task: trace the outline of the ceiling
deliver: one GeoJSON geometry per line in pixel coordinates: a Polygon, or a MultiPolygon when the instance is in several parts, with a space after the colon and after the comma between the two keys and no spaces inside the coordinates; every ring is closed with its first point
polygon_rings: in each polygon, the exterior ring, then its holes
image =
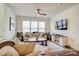
{"type": "Polygon", "coordinates": [[[76,5],[78,4],[76,3],[9,3],[8,5],[12,8],[16,15],[21,16],[31,16],[31,17],[35,15],[36,14],[36,10],[39,8],[40,9],[42,13],[46,13],[48,15],[46,16],[38,16],[41,17],[50,17],[55,15],[63,11],[76,5]]]}

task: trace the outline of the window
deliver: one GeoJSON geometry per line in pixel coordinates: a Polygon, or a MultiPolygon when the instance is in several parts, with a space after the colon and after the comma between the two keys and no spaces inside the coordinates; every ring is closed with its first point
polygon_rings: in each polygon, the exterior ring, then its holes
{"type": "Polygon", "coordinates": [[[36,21],[31,21],[31,32],[34,32],[38,31],[38,22],[36,21]]]}
{"type": "Polygon", "coordinates": [[[39,22],[39,32],[45,32],[45,22],[39,22]]]}
{"type": "Polygon", "coordinates": [[[30,21],[23,21],[23,32],[25,33],[26,32],[30,32],[30,21]]]}
{"type": "Polygon", "coordinates": [[[45,32],[45,22],[39,21],[40,22],[36,21],[23,21],[23,33],[28,32],[38,32],[36,31],[41,32],[45,32]]]}

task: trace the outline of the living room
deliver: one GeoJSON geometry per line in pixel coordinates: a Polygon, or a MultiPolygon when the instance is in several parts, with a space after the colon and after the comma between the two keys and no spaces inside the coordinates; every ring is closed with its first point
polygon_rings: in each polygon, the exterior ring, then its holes
{"type": "MultiPolygon", "coordinates": [[[[1,50],[0,50],[0,53],[1,51],[5,51],[6,48],[9,48],[4,46],[6,46],[10,44],[6,44],[9,43],[9,41],[12,41],[13,42],[12,40],[15,39],[17,36],[18,40],[17,41],[22,41],[22,43],[26,44],[25,43],[30,43],[31,45],[27,45],[30,46],[28,49],[26,49],[28,47],[26,46],[26,48],[24,47],[23,51],[25,52],[27,50],[27,53],[25,54],[25,53],[22,53],[22,54],[21,53],[20,54],[18,53],[18,54],[17,53],[13,53],[18,55],[26,55],[27,54],[29,56],[29,55],[32,55],[33,56],[34,55],[34,56],[40,56],[41,55],[41,56],[48,55],[48,56],[54,56],[57,55],[57,53],[56,50],[59,50],[61,53],[63,50],[66,50],[66,49],[69,50],[66,53],[71,52],[69,54],[67,54],[67,56],[72,55],[73,56],[73,55],[77,55],[78,56],[79,55],[79,48],[78,47],[79,46],[79,42],[78,42],[79,40],[78,40],[78,35],[79,35],[78,29],[79,30],[78,22],[79,22],[78,18],[79,19],[78,15],[79,15],[79,11],[78,10],[79,10],[79,4],[78,3],[36,3],[36,4],[35,3],[29,3],[29,4],[28,3],[0,3],[0,14],[1,16],[0,16],[0,41],[1,43],[0,44],[1,46],[0,47],[1,50]],[[34,47],[36,48],[36,51],[33,52],[34,49],[34,47]],[[52,54],[52,51],[56,52],[55,54],[52,54]],[[31,50],[33,53],[30,54],[31,50]],[[32,45],[32,43],[36,43],[32,45]],[[5,49],[4,50],[2,50],[5,47],[5,49]],[[30,50],[30,52],[28,52],[28,50],[30,50]],[[25,48],[26,50],[24,51],[25,48]],[[21,36],[21,34],[23,35],[21,36]],[[41,45],[42,42],[42,45],[41,45]],[[60,25],[62,25],[60,26],[60,25]],[[41,36],[41,35],[43,35],[41,36]],[[1,45],[1,44],[3,44],[1,45]],[[4,45],[2,46],[2,45],[4,45]],[[41,52],[40,51],[41,50],[41,52]],[[7,43],[6,43],[7,42],[7,43]],[[33,49],[32,48],[33,48],[33,49]],[[38,51],[39,50],[39,51],[38,51]],[[42,51],[43,50],[43,51],[42,51]],[[73,51],[72,50],[73,50],[73,51]]],[[[58,54],[59,57],[60,55],[65,55],[63,54],[64,52],[60,54],[58,54]]],[[[18,50],[21,51],[22,49],[20,48],[17,49],[18,50]],[[20,50],[21,49],[21,50],[20,50]]],[[[9,52],[7,52],[1,55],[4,55],[9,52]]],[[[18,46],[21,47],[22,45],[18,46]]],[[[12,46],[14,46],[11,44],[12,46]]],[[[9,55],[9,54],[6,54],[9,55]]],[[[17,42],[16,43],[17,44],[17,42]]],[[[9,50],[9,51],[11,51],[9,50]]],[[[11,53],[10,53],[12,55],[11,53]]],[[[22,47],[23,48],[23,47],[22,47]]],[[[7,51],[7,50],[6,50],[7,51]]]]}

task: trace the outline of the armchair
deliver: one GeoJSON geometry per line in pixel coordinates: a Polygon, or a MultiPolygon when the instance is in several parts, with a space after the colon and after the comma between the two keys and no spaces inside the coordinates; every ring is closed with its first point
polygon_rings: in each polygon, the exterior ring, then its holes
{"type": "MultiPolygon", "coordinates": [[[[11,40],[9,41],[11,42],[10,45],[9,44],[9,43],[7,43],[8,45],[6,45],[0,48],[0,56],[35,56],[39,54],[39,51],[34,51],[34,49],[36,45],[36,43],[26,43],[22,42],[17,38],[13,39],[12,42],[11,41],[11,40]],[[13,42],[16,44],[11,46],[11,44],[13,42]]],[[[5,43],[5,42],[6,41],[2,42],[0,43],[5,43]]]]}

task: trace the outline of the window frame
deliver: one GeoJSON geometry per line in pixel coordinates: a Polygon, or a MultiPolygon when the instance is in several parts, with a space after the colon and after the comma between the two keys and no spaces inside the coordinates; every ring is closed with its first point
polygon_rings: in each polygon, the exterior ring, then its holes
{"type": "MultiPolygon", "coordinates": [[[[40,28],[43,29],[44,29],[44,33],[45,32],[45,28],[46,22],[45,21],[35,21],[36,22],[37,22],[37,32],[41,32],[40,31],[39,25],[40,27],[39,23],[42,22],[44,22],[44,28],[40,28]]],[[[26,20],[22,20],[25,21],[29,21],[30,25],[29,24],[30,28],[29,26],[29,32],[34,32],[32,31],[31,22],[35,22],[33,21],[26,20]]],[[[23,22],[22,23],[22,32],[24,28],[23,26],[23,22]]]]}

